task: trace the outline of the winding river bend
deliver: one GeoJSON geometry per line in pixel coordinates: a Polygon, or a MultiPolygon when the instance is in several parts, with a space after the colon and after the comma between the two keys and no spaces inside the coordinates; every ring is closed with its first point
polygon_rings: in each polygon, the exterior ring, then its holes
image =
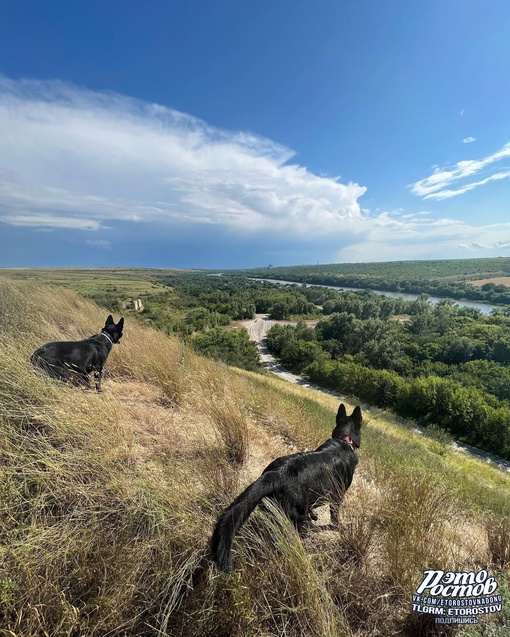
{"type": "MultiPolygon", "coordinates": [[[[285,285],[296,285],[298,286],[309,285],[342,291],[362,291],[365,289],[353,287],[313,284],[282,280],[270,279],[254,278],[251,280],[263,281],[285,285]]],[[[502,306],[493,305],[480,302],[470,301],[462,301],[453,299],[456,305],[460,307],[468,307],[478,309],[485,315],[489,315],[493,309],[501,308],[502,306]]],[[[370,290],[376,294],[393,298],[402,298],[407,301],[412,301],[417,299],[419,295],[406,293],[402,293],[378,290],[370,290]]],[[[443,300],[449,300],[449,299],[432,296],[428,296],[427,301],[434,305],[443,300]]]]}

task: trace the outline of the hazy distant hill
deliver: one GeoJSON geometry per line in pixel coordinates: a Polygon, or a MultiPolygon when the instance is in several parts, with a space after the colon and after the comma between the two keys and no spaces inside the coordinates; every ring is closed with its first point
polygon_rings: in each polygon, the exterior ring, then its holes
{"type": "Polygon", "coordinates": [[[495,258],[444,260],[427,260],[354,263],[325,264],[258,268],[249,271],[262,275],[276,275],[293,274],[301,276],[362,276],[368,279],[372,277],[384,277],[401,280],[411,279],[432,280],[467,280],[497,276],[510,275],[510,258],[501,257],[495,258]]]}

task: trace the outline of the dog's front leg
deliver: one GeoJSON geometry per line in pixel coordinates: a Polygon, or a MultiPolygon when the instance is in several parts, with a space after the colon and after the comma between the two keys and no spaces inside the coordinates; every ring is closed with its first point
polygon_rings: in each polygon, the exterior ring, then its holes
{"type": "Polygon", "coordinates": [[[318,520],[318,516],[312,508],[310,508],[308,515],[312,521],[316,521],[318,520]]]}
{"type": "Polygon", "coordinates": [[[103,371],[102,367],[101,369],[95,369],[94,372],[95,387],[97,392],[101,392],[102,391],[101,386],[101,382],[103,371]]]}
{"type": "Polygon", "coordinates": [[[343,495],[335,498],[330,504],[330,521],[331,525],[336,527],[339,523],[339,519],[340,509],[343,499],[343,495]]]}

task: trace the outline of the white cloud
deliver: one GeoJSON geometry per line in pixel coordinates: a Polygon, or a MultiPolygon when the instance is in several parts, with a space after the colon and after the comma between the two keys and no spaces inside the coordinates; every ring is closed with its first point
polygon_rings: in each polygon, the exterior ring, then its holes
{"type": "Polygon", "coordinates": [[[477,138],[470,136],[468,137],[463,139],[462,142],[466,144],[471,143],[477,140],[475,139],[477,138]]]}
{"type": "Polygon", "coordinates": [[[507,143],[498,151],[486,157],[476,160],[466,160],[458,162],[452,169],[446,169],[436,168],[432,175],[411,185],[411,191],[416,195],[425,199],[433,199],[438,200],[450,198],[467,192],[478,186],[494,181],[510,177],[510,171],[506,170],[494,174],[481,180],[469,183],[457,189],[450,189],[446,187],[458,182],[463,179],[473,176],[482,170],[503,159],[510,157],[510,143],[507,143]]]}
{"type": "Polygon", "coordinates": [[[0,78],[0,220],[10,225],[97,230],[115,221],[218,224],[242,232],[263,230],[317,236],[341,230],[345,223],[363,217],[357,200],[367,188],[354,183],[343,184],[336,178],[319,176],[296,164],[290,163],[294,153],[282,145],[250,133],[221,130],[193,117],[158,105],[145,103],[116,94],[92,92],[59,82],[15,81],[0,78]]]}
{"type": "Polygon", "coordinates": [[[336,259],[341,262],[358,262],[392,260],[410,260],[422,258],[460,258],[465,250],[477,250],[480,256],[497,256],[497,251],[510,246],[510,240],[501,241],[501,236],[510,237],[510,223],[493,224],[482,226],[475,226],[459,220],[445,218],[429,219],[416,217],[412,219],[396,218],[386,212],[366,224],[350,244],[337,252],[336,259]]]}

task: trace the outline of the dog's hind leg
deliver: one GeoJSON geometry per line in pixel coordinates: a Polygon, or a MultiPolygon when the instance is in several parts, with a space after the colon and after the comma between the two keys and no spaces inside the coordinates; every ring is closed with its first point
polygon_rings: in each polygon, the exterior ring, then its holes
{"type": "Polygon", "coordinates": [[[91,386],[89,377],[88,372],[84,371],[79,373],[80,381],[82,382],[86,389],[91,389],[91,386]]]}
{"type": "Polygon", "coordinates": [[[95,386],[97,392],[102,392],[101,383],[103,372],[103,368],[99,368],[94,370],[94,374],[95,386]]]}
{"type": "Polygon", "coordinates": [[[332,526],[338,526],[339,524],[340,507],[341,507],[343,500],[343,494],[336,496],[330,503],[330,522],[332,526]]]}
{"type": "Polygon", "coordinates": [[[83,385],[87,389],[91,389],[90,381],[89,376],[86,370],[81,369],[74,365],[69,370],[69,376],[74,384],[79,385],[83,385]]]}
{"type": "Polygon", "coordinates": [[[301,492],[292,494],[292,496],[286,502],[285,512],[299,533],[302,529],[304,524],[308,521],[311,510],[308,504],[308,499],[306,494],[302,491],[301,492]]]}

